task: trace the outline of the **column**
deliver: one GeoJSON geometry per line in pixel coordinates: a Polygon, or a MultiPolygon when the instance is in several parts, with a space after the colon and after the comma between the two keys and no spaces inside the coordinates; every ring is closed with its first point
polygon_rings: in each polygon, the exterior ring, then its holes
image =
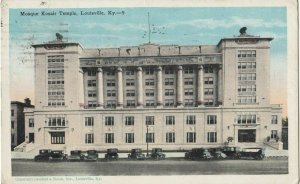
{"type": "Polygon", "coordinates": [[[138,67],[137,70],[137,106],[139,107],[143,107],[143,92],[144,94],[143,87],[143,82],[142,71],[142,67],[138,67]]]}
{"type": "Polygon", "coordinates": [[[162,90],[162,67],[160,66],[158,66],[157,71],[157,94],[156,98],[157,96],[156,103],[157,103],[157,107],[162,107],[163,105],[162,90]]]}
{"type": "Polygon", "coordinates": [[[84,89],[85,91],[84,86],[84,80],[83,73],[84,73],[82,68],[79,69],[78,78],[79,85],[78,100],[79,106],[82,107],[84,106],[84,89]]]}
{"type": "Polygon", "coordinates": [[[123,68],[119,67],[117,69],[117,108],[122,108],[123,106],[123,76],[122,69],[123,68]]]}
{"type": "Polygon", "coordinates": [[[203,80],[203,65],[199,65],[198,67],[197,82],[197,106],[200,106],[204,104],[204,97],[203,93],[204,89],[203,80]]]}
{"type": "Polygon", "coordinates": [[[217,92],[218,96],[217,97],[218,105],[222,105],[223,103],[223,85],[222,87],[223,83],[223,78],[222,65],[219,65],[218,70],[218,87],[217,85],[218,94],[217,92]]]}
{"type": "Polygon", "coordinates": [[[183,105],[183,75],[182,66],[178,66],[177,71],[177,107],[182,107],[183,105]]]}
{"type": "Polygon", "coordinates": [[[97,84],[98,82],[97,86],[98,98],[98,102],[99,108],[103,108],[104,106],[104,101],[103,86],[103,72],[102,68],[98,68],[97,71],[97,84]]]}

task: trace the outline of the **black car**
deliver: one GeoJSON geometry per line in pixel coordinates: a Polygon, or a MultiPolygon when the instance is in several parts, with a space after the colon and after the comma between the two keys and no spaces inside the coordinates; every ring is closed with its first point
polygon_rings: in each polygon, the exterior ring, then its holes
{"type": "Polygon", "coordinates": [[[84,160],[84,156],[81,150],[74,150],[70,152],[70,156],[68,156],[68,160],[71,161],[80,161],[84,160]]]}
{"type": "Polygon", "coordinates": [[[49,149],[41,149],[40,151],[39,149],[39,154],[34,157],[34,160],[37,161],[49,161],[51,156],[51,150],[49,149]]]}
{"type": "Polygon", "coordinates": [[[224,147],[220,149],[222,150],[221,151],[225,154],[226,154],[227,158],[232,159],[240,159],[241,157],[241,152],[240,154],[241,148],[239,147],[224,147]]]}
{"type": "Polygon", "coordinates": [[[165,157],[166,155],[162,153],[162,148],[154,148],[152,149],[151,158],[156,159],[165,159],[165,157]]]}
{"type": "Polygon", "coordinates": [[[208,150],[212,156],[213,158],[218,160],[219,159],[226,159],[227,157],[228,156],[224,153],[223,153],[221,148],[209,148],[208,150]]]}
{"type": "Polygon", "coordinates": [[[85,153],[88,153],[84,156],[84,160],[89,161],[97,161],[98,159],[98,152],[95,150],[89,150],[85,153]]]}
{"type": "Polygon", "coordinates": [[[145,155],[143,153],[142,155],[142,150],[140,149],[132,149],[130,154],[128,154],[128,159],[139,160],[144,160],[145,159],[145,155]]]}
{"type": "Polygon", "coordinates": [[[50,161],[66,161],[67,159],[67,155],[62,152],[64,151],[58,150],[53,150],[55,151],[51,151],[51,154],[49,158],[50,161]]]}
{"type": "Polygon", "coordinates": [[[264,159],[265,155],[265,149],[263,148],[243,148],[241,152],[240,153],[242,158],[253,159],[260,160],[264,159]]]}
{"type": "Polygon", "coordinates": [[[186,159],[195,160],[211,160],[213,157],[207,149],[201,148],[193,148],[193,149],[185,153],[185,157],[186,159]]]}
{"type": "Polygon", "coordinates": [[[110,160],[111,159],[115,159],[116,161],[119,157],[118,153],[118,149],[114,148],[110,149],[107,149],[107,153],[105,155],[105,159],[110,160]]]}

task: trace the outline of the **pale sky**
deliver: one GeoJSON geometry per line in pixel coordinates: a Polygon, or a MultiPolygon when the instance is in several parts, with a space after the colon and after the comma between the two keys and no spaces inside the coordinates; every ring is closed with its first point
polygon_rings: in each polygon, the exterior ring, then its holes
{"type": "Polygon", "coordinates": [[[128,46],[140,45],[148,42],[148,11],[150,15],[151,42],[159,44],[200,45],[216,45],[221,38],[239,35],[239,28],[246,26],[248,34],[259,36],[273,37],[275,39],[271,43],[271,53],[270,57],[271,69],[271,103],[278,104],[283,104],[284,109],[283,116],[287,114],[286,100],[287,96],[287,23],[286,8],[281,7],[257,8],[240,8],[235,8],[118,8],[76,9],[10,9],[9,15],[10,51],[10,88],[11,100],[23,101],[25,97],[31,98],[34,104],[34,89],[33,50],[29,45],[51,41],[55,39],[55,33],[60,32],[68,42],[78,42],[85,48],[98,48],[128,46]],[[81,15],[81,12],[101,11],[106,15],[81,15]],[[38,12],[40,16],[21,16],[21,11],[30,12],[38,12]],[[56,15],[48,16],[42,16],[40,11],[52,12],[56,12],[56,15]],[[60,15],[58,11],[70,12],[74,11],[78,15],[60,15]],[[108,11],[120,12],[122,14],[114,15],[109,15],[108,11]]]}

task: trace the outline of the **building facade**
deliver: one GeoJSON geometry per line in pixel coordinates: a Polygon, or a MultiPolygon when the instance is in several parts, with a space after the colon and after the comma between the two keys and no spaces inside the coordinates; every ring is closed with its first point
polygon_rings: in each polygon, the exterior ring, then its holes
{"type": "Polygon", "coordinates": [[[103,150],[109,148],[117,148],[121,150],[128,150],[134,148],[146,149],[148,141],[149,148],[160,147],[166,150],[184,150],[196,147],[215,147],[223,145],[229,137],[234,139],[230,144],[245,147],[261,146],[268,139],[276,139],[281,133],[281,106],[270,104],[270,46],[271,38],[252,36],[243,33],[237,37],[221,39],[217,45],[191,45],[187,46],[171,45],[160,45],[149,43],[137,46],[126,46],[118,48],[84,49],[80,44],[64,42],[60,39],[43,44],[33,45],[35,52],[35,108],[26,110],[26,121],[35,121],[34,127],[27,127],[26,134],[34,137],[35,148],[53,148],[66,150],[79,149],[86,150],[90,149],[103,150]]]}

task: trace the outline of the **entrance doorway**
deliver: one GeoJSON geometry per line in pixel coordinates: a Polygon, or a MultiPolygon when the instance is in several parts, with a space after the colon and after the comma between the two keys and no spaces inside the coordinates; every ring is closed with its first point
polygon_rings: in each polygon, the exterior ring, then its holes
{"type": "Polygon", "coordinates": [[[50,133],[51,135],[51,144],[65,144],[65,132],[52,132],[50,133]]]}
{"type": "Polygon", "coordinates": [[[29,142],[35,143],[34,142],[34,133],[29,133],[29,142]]]}
{"type": "Polygon", "coordinates": [[[238,130],[238,142],[255,142],[256,140],[256,130],[250,129],[246,130],[238,130]]]}

